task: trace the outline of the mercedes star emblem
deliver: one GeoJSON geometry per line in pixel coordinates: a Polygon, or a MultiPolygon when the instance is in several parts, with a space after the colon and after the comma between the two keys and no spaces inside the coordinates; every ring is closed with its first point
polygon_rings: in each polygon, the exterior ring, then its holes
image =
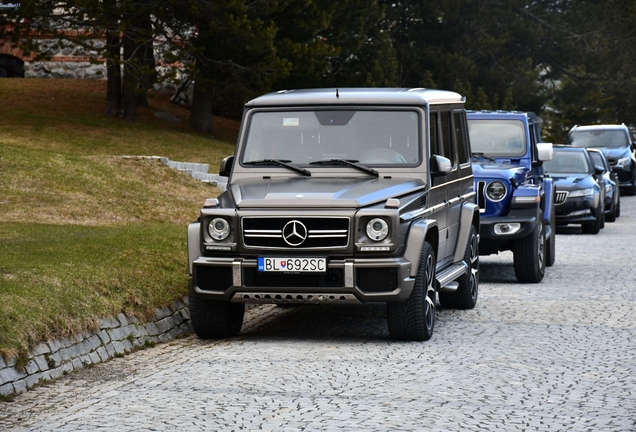
{"type": "Polygon", "coordinates": [[[283,229],[283,238],[285,242],[291,246],[298,246],[304,242],[307,238],[307,230],[304,224],[296,220],[292,220],[285,225],[283,229]]]}

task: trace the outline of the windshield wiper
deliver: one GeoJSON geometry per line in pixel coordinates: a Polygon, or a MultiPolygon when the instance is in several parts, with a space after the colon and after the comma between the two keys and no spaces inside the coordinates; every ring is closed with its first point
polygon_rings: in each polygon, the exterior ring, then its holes
{"type": "Polygon", "coordinates": [[[360,170],[375,176],[378,177],[379,173],[375,170],[366,166],[358,164],[358,160],[346,159],[331,159],[327,160],[322,160],[311,162],[310,165],[331,165],[342,164],[354,167],[360,170]]]}
{"type": "Polygon", "coordinates": [[[311,176],[311,172],[309,170],[290,164],[291,160],[269,159],[263,159],[261,160],[257,160],[253,161],[243,162],[243,164],[248,165],[275,165],[282,166],[307,176],[311,176]]]}
{"type": "Polygon", "coordinates": [[[495,159],[485,155],[483,152],[475,152],[471,153],[472,158],[473,157],[485,158],[486,159],[493,162],[497,162],[496,161],[495,159]]]}

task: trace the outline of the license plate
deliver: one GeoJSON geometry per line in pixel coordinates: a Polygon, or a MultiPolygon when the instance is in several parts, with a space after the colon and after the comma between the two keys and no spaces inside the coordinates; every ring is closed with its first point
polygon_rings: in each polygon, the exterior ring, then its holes
{"type": "Polygon", "coordinates": [[[326,272],[327,266],[327,262],[326,258],[288,258],[258,257],[258,272],[274,272],[313,273],[322,273],[326,272]]]}

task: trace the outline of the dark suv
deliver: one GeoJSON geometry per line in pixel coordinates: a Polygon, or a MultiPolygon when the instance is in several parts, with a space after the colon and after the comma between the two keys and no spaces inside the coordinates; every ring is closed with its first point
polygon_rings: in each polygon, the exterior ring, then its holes
{"type": "Polygon", "coordinates": [[[541,142],[539,117],[530,112],[504,111],[468,111],[469,132],[472,150],[472,163],[476,186],[476,201],[481,211],[480,254],[487,255],[509,250],[513,252],[515,273],[518,280],[525,283],[538,283],[543,279],[546,265],[551,267],[555,260],[555,249],[554,188],[552,180],[544,173],[543,162],[552,158],[552,144],[541,142]]]}
{"type": "Polygon", "coordinates": [[[588,148],[598,148],[602,150],[606,157],[611,167],[621,166],[618,176],[620,187],[624,189],[627,195],[636,195],[636,158],[635,151],[636,145],[632,140],[629,130],[624,124],[607,124],[601,125],[574,126],[569,132],[565,143],[574,146],[588,148]]]}
{"type": "Polygon", "coordinates": [[[188,227],[191,325],[201,338],[229,337],[240,333],[246,303],[307,304],[354,304],[386,301],[389,332],[397,340],[429,340],[434,330],[436,305],[461,309],[473,308],[477,302],[479,274],[479,211],[474,202],[474,187],[463,97],[453,92],[419,89],[331,89],[283,91],[262,96],[246,103],[235,154],[223,160],[220,174],[229,177],[227,192],[206,201],[197,222],[188,227]]]}

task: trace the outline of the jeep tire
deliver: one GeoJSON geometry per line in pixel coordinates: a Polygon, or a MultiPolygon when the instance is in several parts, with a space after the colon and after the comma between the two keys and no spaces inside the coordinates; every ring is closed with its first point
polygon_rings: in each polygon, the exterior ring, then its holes
{"type": "Polygon", "coordinates": [[[471,225],[470,233],[463,260],[468,266],[468,271],[456,281],[460,284],[455,292],[439,292],[440,305],[445,308],[462,309],[470,309],[474,308],[477,302],[478,295],[479,275],[479,241],[475,226],[471,225]]]}
{"type": "Polygon", "coordinates": [[[242,326],[245,308],[245,304],[241,303],[234,303],[223,301],[217,301],[202,299],[195,296],[192,285],[190,285],[189,299],[190,317],[193,329],[197,336],[203,339],[220,338],[232,337],[238,335],[242,326]]]}
{"type": "Polygon", "coordinates": [[[392,338],[397,340],[424,341],[430,339],[434,331],[436,294],[435,287],[435,272],[436,262],[434,250],[428,242],[424,242],[413,290],[407,300],[387,303],[387,317],[389,332],[392,338]]]}
{"type": "Polygon", "coordinates": [[[543,213],[544,212],[540,212],[537,218],[537,223],[533,231],[528,235],[520,239],[515,245],[513,253],[514,255],[514,267],[516,276],[519,282],[524,283],[539,283],[543,279],[545,271],[545,248],[546,244],[543,213]]]}

